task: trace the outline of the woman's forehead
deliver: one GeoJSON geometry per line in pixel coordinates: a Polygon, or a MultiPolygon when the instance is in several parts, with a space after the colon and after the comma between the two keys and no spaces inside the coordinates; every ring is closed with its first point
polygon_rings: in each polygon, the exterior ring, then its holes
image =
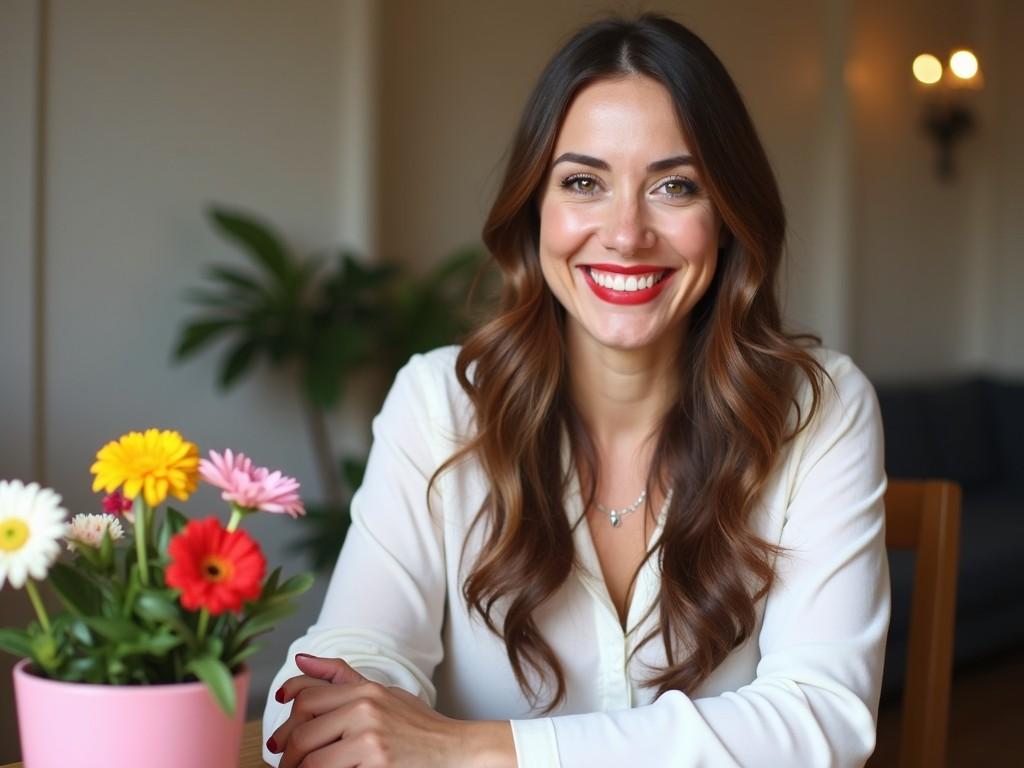
{"type": "Polygon", "coordinates": [[[677,114],[675,105],[667,89],[658,82],[643,76],[632,75],[613,79],[603,79],[590,84],[579,91],[570,104],[556,140],[555,157],[567,150],[589,154],[601,153],[623,159],[629,156],[642,160],[689,153],[689,147],[677,114]]]}

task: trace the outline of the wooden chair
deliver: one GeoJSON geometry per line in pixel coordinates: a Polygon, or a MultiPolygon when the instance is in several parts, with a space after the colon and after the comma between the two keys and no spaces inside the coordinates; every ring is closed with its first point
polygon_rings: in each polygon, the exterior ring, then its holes
{"type": "Polygon", "coordinates": [[[901,712],[899,768],[941,768],[945,766],[950,702],[961,502],[960,486],[952,482],[935,480],[923,481],[891,480],[885,497],[886,515],[886,543],[888,548],[916,550],[916,558],[907,655],[907,669],[901,712]]]}

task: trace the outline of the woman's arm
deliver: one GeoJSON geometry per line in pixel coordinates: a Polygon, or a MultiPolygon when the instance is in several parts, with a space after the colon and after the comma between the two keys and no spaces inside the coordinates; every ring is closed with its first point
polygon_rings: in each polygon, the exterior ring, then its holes
{"type": "MultiPolygon", "coordinates": [[[[291,703],[279,703],[273,696],[285,681],[302,673],[293,661],[296,653],[344,659],[366,678],[388,686],[397,686],[419,697],[426,704],[433,707],[437,696],[430,677],[443,655],[441,632],[445,597],[444,544],[439,500],[434,502],[433,516],[426,509],[426,486],[437,464],[428,438],[439,425],[430,423],[428,406],[432,373],[423,357],[416,356],[400,371],[382,409],[372,425],[374,438],[363,484],[351,502],[352,523],[331,580],[319,618],[304,636],[292,643],[285,663],[270,688],[263,719],[264,738],[269,738],[290,714],[291,703]]],[[[265,749],[263,758],[275,765],[278,758],[265,749]]]]}
{"type": "Polygon", "coordinates": [[[777,580],[766,600],[763,626],[758,639],[762,656],[754,681],[736,691],[694,700],[678,691],[667,692],[650,705],[620,711],[512,721],[519,765],[534,768],[631,765],[688,767],[862,766],[874,748],[876,719],[890,603],[883,496],[886,485],[880,417],[874,391],[862,373],[844,356],[830,368],[839,396],[826,381],[823,406],[794,455],[796,477],[780,543],[792,553],[777,560],[777,580]]]}

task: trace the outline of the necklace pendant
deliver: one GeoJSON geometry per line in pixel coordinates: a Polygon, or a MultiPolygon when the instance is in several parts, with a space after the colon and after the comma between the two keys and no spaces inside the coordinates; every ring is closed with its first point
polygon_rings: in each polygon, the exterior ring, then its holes
{"type": "Polygon", "coordinates": [[[621,523],[621,519],[617,511],[612,511],[610,514],[610,521],[612,526],[616,528],[620,527],[621,523]]]}

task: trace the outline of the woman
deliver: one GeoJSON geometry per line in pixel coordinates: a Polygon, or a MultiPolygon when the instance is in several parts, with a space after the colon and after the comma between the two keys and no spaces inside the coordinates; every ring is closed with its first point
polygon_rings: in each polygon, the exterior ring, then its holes
{"type": "Polygon", "coordinates": [[[849,359],[783,332],[773,289],[784,241],[784,216],[775,181],[740,96],[720,62],[698,38],[672,20],[647,14],[634,21],[606,20],[586,26],[551,60],[528,102],[483,238],[505,277],[500,310],[463,345],[414,357],[399,375],[374,426],[375,438],[364,483],[352,504],[353,521],[316,626],[294,643],[263,716],[269,758],[285,766],[612,766],[861,766],[873,749],[889,597],[884,531],[881,429],[873,389],[849,359]]]}

